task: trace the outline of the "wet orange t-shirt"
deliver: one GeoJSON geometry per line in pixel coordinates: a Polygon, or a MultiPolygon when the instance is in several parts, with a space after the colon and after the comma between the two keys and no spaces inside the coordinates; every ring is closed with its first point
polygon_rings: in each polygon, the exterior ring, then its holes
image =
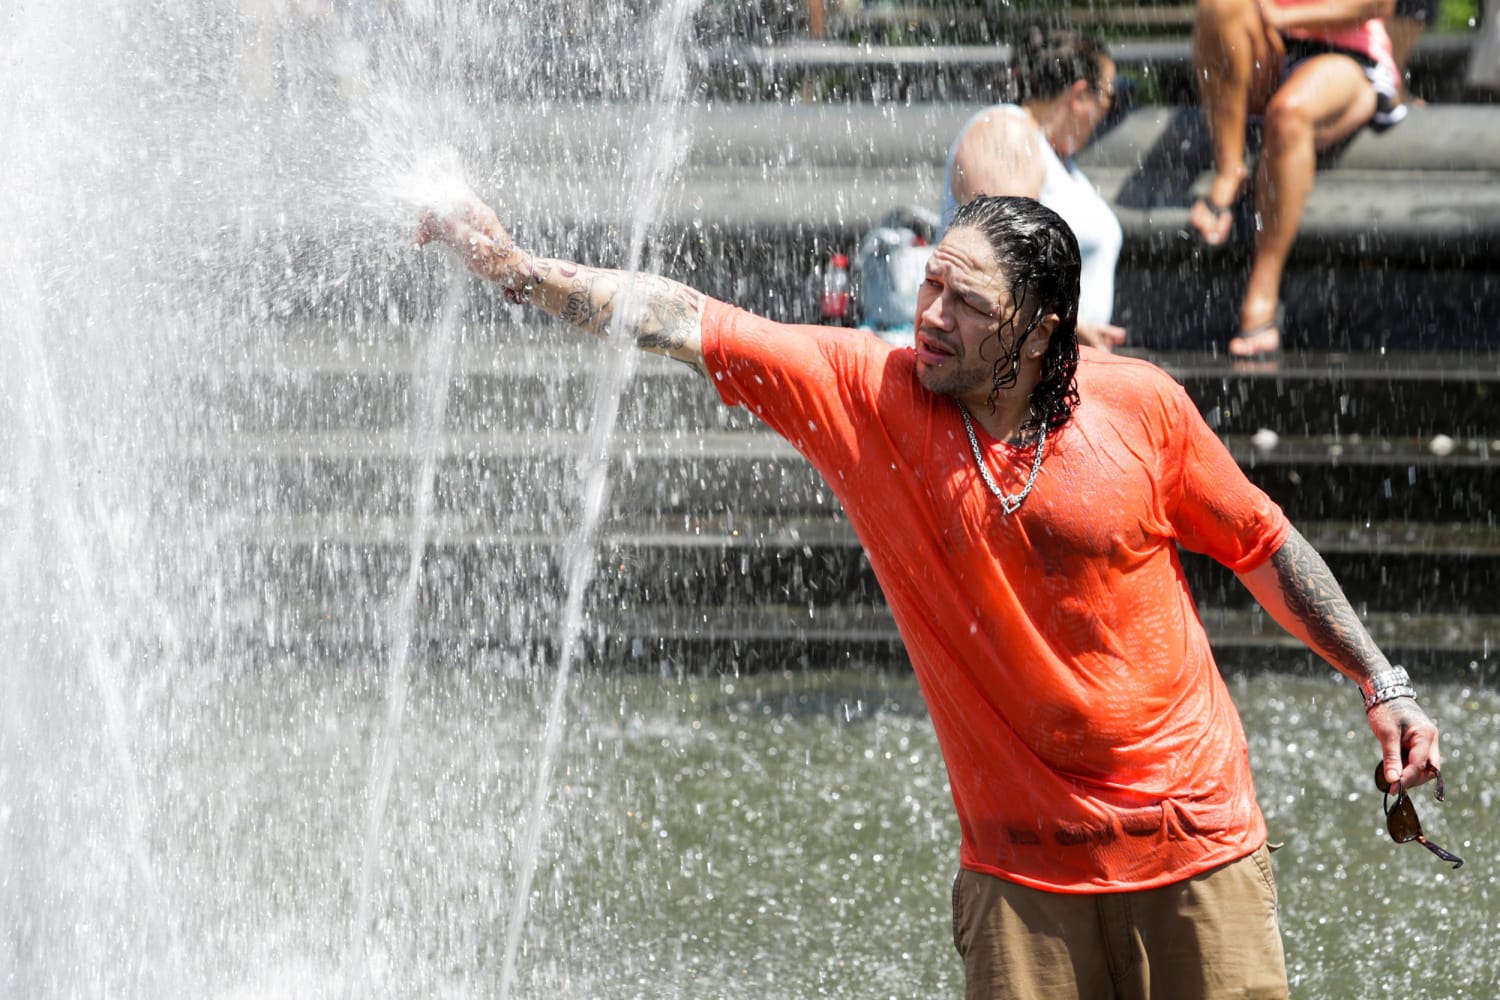
{"type": "MultiPolygon", "coordinates": [[[[1184,578],[1177,546],[1208,554],[1237,572],[1256,568],[1279,548],[1291,529],[1281,509],[1249,482],[1176,381],[1146,362],[1085,350],[1076,375],[1081,401],[1067,425],[1049,435],[1036,486],[1017,513],[1007,516],[980,478],[957,404],[920,386],[912,352],[853,331],[780,325],[718,302],[709,302],[703,323],[703,354],[723,401],[748,407],[807,457],[839,497],[868,555],[902,635],[940,740],[962,832],[961,866],[1042,889],[1069,892],[1129,891],[1167,884],[1250,854],[1267,838],[1256,800],[1243,728],[1215,662],[1184,578]]],[[[976,425],[992,474],[1007,495],[1022,490],[1035,452],[991,440],[976,425]]]]}

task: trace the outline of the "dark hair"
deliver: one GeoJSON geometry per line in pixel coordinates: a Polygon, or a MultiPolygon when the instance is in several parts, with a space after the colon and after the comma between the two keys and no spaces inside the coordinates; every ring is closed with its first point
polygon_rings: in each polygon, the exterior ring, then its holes
{"type": "Polygon", "coordinates": [[[973,227],[985,237],[1003,277],[1007,279],[1012,313],[1001,321],[999,336],[1009,327],[1013,335],[1006,354],[995,361],[990,405],[1002,390],[1016,384],[1022,345],[1050,313],[1060,317],[1041,362],[1041,380],[1032,392],[1027,427],[1059,428],[1069,419],[1079,400],[1076,382],[1078,358],[1077,315],[1080,292],[1081,255],[1075,235],[1059,215],[1032,198],[982,195],[958,208],[948,230],[973,227]]]}
{"type": "Polygon", "coordinates": [[[1093,36],[1067,29],[1046,29],[1039,26],[1032,26],[1022,31],[1012,50],[1011,73],[1017,100],[1046,99],[1059,95],[1078,80],[1085,80],[1091,88],[1097,91],[1103,82],[1102,64],[1109,54],[1103,43],[1093,36]]]}

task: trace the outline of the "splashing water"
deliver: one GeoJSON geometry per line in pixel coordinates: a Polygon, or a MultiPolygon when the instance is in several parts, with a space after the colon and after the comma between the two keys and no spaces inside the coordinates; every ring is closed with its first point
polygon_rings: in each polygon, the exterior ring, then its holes
{"type": "MultiPolygon", "coordinates": [[[[408,560],[402,582],[390,606],[385,649],[385,705],[381,727],[372,752],[367,788],[363,843],[344,963],[343,994],[348,999],[367,991],[369,931],[376,873],[383,846],[385,819],[399,758],[410,682],[411,646],[415,629],[415,613],[424,560],[430,538],[440,438],[443,429],[455,351],[467,298],[467,279],[457,261],[450,261],[442,308],[429,334],[414,389],[416,418],[409,430],[408,452],[421,458],[413,482],[414,507],[408,539],[408,560]]],[[[411,220],[421,210],[447,214],[462,206],[471,195],[454,148],[442,147],[418,156],[401,173],[382,182],[378,177],[372,195],[376,204],[400,206],[400,218],[411,220]]]]}
{"type": "Polygon", "coordinates": [[[451,147],[442,147],[419,156],[389,180],[387,187],[393,200],[400,208],[400,218],[408,222],[422,211],[430,211],[440,216],[448,215],[464,206],[473,192],[463,175],[457,151],[451,147]]]}
{"type": "MultiPolygon", "coordinates": [[[[44,523],[60,553],[56,589],[62,597],[52,615],[64,631],[77,636],[83,663],[102,714],[103,734],[99,750],[111,765],[124,826],[112,844],[127,858],[127,881],[138,902],[129,964],[122,977],[137,987],[173,996],[180,988],[181,958],[178,931],[152,859],[145,813],[149,806],[136,763],[127,673],[131,651],[112,645],[109,623],[123,597],[106,581],[114,561],[130,557],[128,541],[99,537],[90,524],[99,499],[80,487],[79,461],[87,461],[87,447],[72,437],[35,324],[23,322],[8,329],[18,350],[17,370],[27,373],[20,386],[18,416],[30,426],[30,438],[45,445],[33,453],[15,482],[24,496],[17,505],[20,524],[44,523]]],[[[14,713],[18,694],[30,686],[20,670],[38,667],[50,658],[45,637],[40,648],[28,649],[32,635],[6,636],[9,650],[30,655],[6,658],[5,702],[9,713],[14,713]]],[[[19,551],[28,534],[18,530],[6,562],[8,579],[19,566],[40,567],[39,553],[19,551]]],[[[29,727],[13,716],[7,719],[5,744],[13,739],[26,748],[29,727]]],[[[16,797],[7,768],[0,768],[0,789],[6,790],[3,820],[7,820],[16,797]]],[[[30,602],[8,593],[7,605],[13,613],[30,602]]],[[[22,751],[22,759],[37,751],[33,746],[22,751]]]]}
{"type": "MultiPolygon", "coordinates": [[[[559,663],[548,708],[532,798],[519,857],[519,875],[511,903],[500,985],[501,1000],[511,995],[545,823],[553,772],[565,729],[565,705],[570,676],[584,624],[584,600],[594,567],[594,547],[608,492],[609,455],[621,395],[633,372],[638,353],[622,334],[621,324],[639,311],[639,286],[634,281],[625,291],[608,334],[613,356],[596,394],[587,449],[581,458],[583,511],[581,526],[565,556],[566,601],[558,629],[559,663]]],[[[666,180],[674,164],[672,153],[681,146],[675,133],[686,85],[686,70],[681,50],[683,31],[698,0],[677,0],[664,6],[648,29],[648,37],[661,42],[655,53],[661,72],[661,91],[639,111],[635,133],[656,137],[656,143],[643,143],[632,163],[630,191],[637,196],[625,269],[639,273],[648,228],[657,216],[666,180]]]]}
{"type": "MultiPolygon", "coordinates": [[[[417,597],[429,536],[437,470],[438,438],[444,423],[453,358],[467,286],[459,264],[450,261],[448,286],[442,311],[428,341],[417,386],[417,419],[411,430],[410,450],[422,458],[414,483],[415,504],[408,541],[409,555],[405,575],[388,615],[389,629],[386,645],[385,706],[382,726],[374,747],[367,789],[363,847],[345,961],[344,997],[365,995],[366,949],[376,871],[382,848],[384,822],[399,756],[410,681],[409,676],[417,597]]],[[[450,191],[455,188],[450,177],[442,176],[439,188],[450,191]]],[[[413,193],[434,190],[430,185],[413,193]]]]}
{"type": "MultiPolygon", "coordinates": [[[[608,27],[585,62],[608,94],[635,89],[629,67],[610,80],[621,29],[648,30],[659,47],[634,165],[631,267],[640,264],[647,225],[673,154],[672,109],[683,93],[679,40],[694,5],[676,1],[649,24],[624,5],[550,4],[551,17],[515,2],[350,6],[317,4],[61,0],[2,14],[0,127],[15,165],[0,196],[0,250],[22,266],[0,275],[0,502],[6,525],[0,586],[0,849],[11,873],[0,887],[0,961],[18,995],[254,995],[257,983],[298,982],[297,992],[331,996],[368,984],[381,908],[382,856],[411,703],[423,552],[431,549],[448,381],[475,284],[408,250],[417,205],[442,210],[463,195],[460,162],[494,164],[478,182],[493,189],[526,122],[485,118],[501,93],[519,101],[550,99],[548,59],[576,56],[578,18],[608,27]],[[353,574],[314,518],[331,492],[363,484],[315,482],[320,445],[306,434],[296,393],[320,391],[298,359],[321,352],[367,365],[377,389],[403,376],[383,364],[419,329],[423,344],[405,439],[392,432],[402,484],[367,500],[384,513],[412,496],[399,572],[353,574]],[[323,620],[335,642],[358,633],[338,617],[363,615],[375,606],[380,704],[376,740],[364,743],[362,686],[334,679],[350,665],[319,649],[307,623],[323,620]],[[300,530],[345,604],[317,620],[280,600],[277,588],[306,570],[285,558],[300,530]],[[277,697],[293,715],[319,703],[306,684],[331,683],[351,698],[303,732],[277,731],[249,702],[277,697]],[[268,804],[257,794],[296,781],[298,756],[309,739],[340,748],[321,780],[268,804]]],[[[625,352],[599,388],[587,458],[587,527],[564,557],[569,600],[555,631],[566,650],[554,693],[563,698],[580,628],[615,401],[634,356],[625,352]]],[[[561,709],[550,713],[531,818],[516,825],[528,884],[539,856],[551,770],[562,731],[561,709]]],[[[507,969],[513,988],[527,892],[511,910],[507,969]]],[[[379,434],[349,434],[350,450],[369,449],[379,434]]],[[[384,417],[374,402],[356,416],[384,417]]]]}

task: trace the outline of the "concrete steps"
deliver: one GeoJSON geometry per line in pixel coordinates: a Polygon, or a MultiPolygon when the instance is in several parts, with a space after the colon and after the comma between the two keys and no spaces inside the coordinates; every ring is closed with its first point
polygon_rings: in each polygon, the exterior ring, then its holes
{"type": "MultiPolygon", "coordinates": [[[[595,588],[586,606],[585,636],[607,663],[650,655],[674,656],[720,643],[767,644],[785,651],[802,643],[831,647],[860,659],[882,656],[898,645],[896,631],[853,536],[835,523],[794,535],[760,535],[752,525],[724,535],[610,527],[600,540],[595,588]]],[[[1486,600],[1500,574],[1500,532],[1412,530],[1406,525],[1302,524],[1311,540],[1322,550],[1371,630],[1390,655],[1425,664],[1493,669],[1492,651],[1500,631],[1500,617],[1486,600]]],[[[303,523],[301,536],[266,521],[238,541],[259,585],[255,599],[238,601],[235,627],[272,645],[333,645],[382,636],[408,557],[409,523],[385,524],[377,536],[354,534],[345,520],[327,528],[303,523]]],[[[562,599],[558,564],[570,539],[566,534],[448,531],[439,528],[428,543],[414,636],[419,643],[506,647],[553,642],[562,599]]],[[[1216,649],[1257,650],[1269,658],[1299,647],[1218,568],[1191,556],[1188,572],[1216,649]]]]}
{"type": "MultiPolygon", "coordinates": [[[[705,47],[696,68],[709,91],[738,101],[783,99],[795,95],[815,94],[847,100],[952,101],[986,102],[998,96],[1012,57],[1008,43],[943,43],[915,45],[853,44],[836,41],[794,40],[771,44],[730,43],[705,47]]],[[[1194,101],[1191,48],[1192,7],[1160,8],[1133,6],[1127,10],[1110,10],[1107,5],[1094,5],[1086,16],[1059,17],[1059,24],[1097,26],[1109,40],[1109,48],[1122,73],[1167,103],[1194,101]]],[[[1467,84],[1467,67],[1478,37],[1474,32],[1431,31],[1418,40],[1409,66],[1414,94],[1431,102],[1484,101],[1494,97],[1491,90],[1467,84]]]]}
{"type": "MultiPolygon", "coordinates": [[[[1499,633],[1496,451],[1500,451],[1500,362],[1493,345],[1500,289],[1500,108],[1429,106],[1383,137],[1364,132],[1323,166],[1286,282],[1288,352],[1270,363],[1234,363],[1216,354],[1234,322],[1252,219],[1241,217],[1236,245],[1213,254],[1183,236],[1188,207],[1208,164],[1201,122],[1191,110],[1160,106],[1135,111],[1084,154],[1086,168],[1116,205],[1127,231],[1116,304],[1133,346],[1178,375],[1239,460],[1322,549],[1376,635],[1412,668],[1493,671],[1499,633]]],[[[472,283],[441,431],[428,442],[413,437],[421,357],[445,279],[441,256],[362,245],[358,234],[266,229],[267,287],[294,286],[265,325],[199,384],[208,428],[177,471],[192,484],[211,523],[193,526],[226,569],[226,620],[245,641],[264,647],[384,642],[392,599],[409,559],[414,478],[422,456],[436,455],[435,508],[413,632],[420,641],[502,647],[549,645],[561,604],[561,553],[579,525],[577,486],[601,355],[598,346],[503,305],[491,288],[472,283]]],[[[890,655],[895,636],[870,574],[828,490],[797,455],[678,366],[645,358],[623,400],[585,638],[598,662],[652,669],[661,663],[746,665],[890,655]]],[[[947,147],[976,104],[707,104],[690,108],[674,152],[682,165],[663,203],[652,246],[664,273],[769,316],[805,319],[814,302],[806,279],[832,249],[848,250],[891,207],[936,204],[947,147]]],[[[620,181],[638,135],[631,106],[582,104],[493,110],[535,124],[494,155],[501,201],[519,238],[544,251],[610,265],[639,201],[620,181]]],[[[1220,656],[1254,664],[1299,657],[1225,570],[1191,556],[1184,560],[1220,656]]]]}
{"type": "MultiPolygon", "coordinates": [[[[817,299],[810,284],[831,252],[852,252],[869,227],[895,208],[938,206],[948,146],[981,102],[725,103],[706,99],[685,108],[680,130],[660,130],[661,155],[678,163],[654,213],[648,251],[663,272],[720,297],[782,320],[814,319],[817,299]]],[[[1390,133],[1362,132],[1323,163],[1284,281],[1287,347],[1312,351],[1493,351],[1500,294],[1500,104],[1420,107],[1390,133]]],[[[1188,235],[1188,210],[1208,182],[1209,150],[1200,114],[1189,105],[1157,105],[1133,110],[1079,156],[1125,223],[1125,245],[1116,282],[1116,316],[1130,331],[1132,344],[1159,351],[1221,350],[1236,328],[1254,227],[1250,201],[1242,202],[1230,246],[1210,250],[1188,235]]],[[[594,102],[494,106],[486,112],[497,121],[529,121],[519,135],[498,135],[484,155],[495,179],[480,192],[500,203],[517,238],[544,253],[616,265],[647,194],[624,181],[642,129],[634,106],[594,102]]],[[[344,316],[355,326],[395,310],[421,321],[444,285],[439,255],[410,252],[393,233],[321,228],[318,219],[266,220],[256,226],[225,220],[224,264],[245,275],[245,288],[277,288],[277,318],[344,316]]],[[[471,325],[513,324],[497,295],[475,283],[471,325]]],[[[268,305],[250,295],[235,308],[255,316],[268,305]]]]}
{"type": "MultiPolygon", "coordinates": [[[[979,103],[705,104],[686,109],[681,129],[665,143],[680,166],[663,195],[649,250],[663,272],[760,313],[793,321],[816,317],[815,271],[833,251],[852,252],[866,231],[895,207],[938,205],[948,147],[979,103]]],[[[1359,133],[1345,148],[1325,158],[1284,281],[1286,346],[1301,350],[1491,352],[1500,300],[1500,105],[1428,105],[1386,134],[1359,133]]],[[[1242,203],[1230,246],[1207,249],[1186,234],[1189,206],[1208,181],[1208,147],[1201,119],[1191,107],[1155,106],[1134,110],[1079,157],[1120,215],[1127,236],[1117,276],[1116,313],[1137,347],[1211,352],[1225,344],[1236,327],[1254,225],[1249,199],[1242,203]]],[[[498,181],[482,193],[502,204],[517,238],[543,252],[615,265],[643,198],[621,180],[640,137],[633,108],[606,104],[493,108],[495,118],[536,123],[490,152],[498,181]]],[[[225,254],[246,277],[245,288],[275,287],[277,320],[338,317],[357,325],[394,309],[420,323],[435,310],[435,291],[443,286],[438,255],[410,252],[356,231],[322,232],[308,219],[305,226],[266,222],[251,239],[253,266],[245,267],[241,226],[227,224],[225,254]]],[[[469,318],[477,325],[511,323],[493,291],[476,286],[469,318]]],[[[239,308],[251,316],[266,306],[251,297],[239,308]]]]}
{"type": "MultiPolygon", "coordinates": [[[[265,648],[381,642],[410,557],[414,481],[422,457],[436,455],[435,511],[429,524],[415,630],[420,642],[506,647],[550,644],[562,598],[562,559],[577,531],[579,463],[599,355],[563,333],[555,348],[500,348],[494,331],[474,335],[454,359],[447,425],[429,442],[408,433],[420,356],[393,332],[374,331],[358,351],[303,329],[270,352],[204,378],[222,428],[180,458],[211,521],[195,527],[227,569],[227,630],[265,648]]],[[[1249,474],[1281,502],[1326,558],[1381,641],[1406,660],[1458,667],[1494,663],[1491,650],[1500,635],[1500,525],[1494,514],[1500,441],[1500,365],[1463,356],[1289,355],[1270,365],[1240,366],[1196,353],[1154,358],[1183,381],[1249,474]]],[[[742,412],[723,409],[705,383],[676,365],[645,357],[622,403],[621,428],[611,449],[611,493],[598,542],[586,633],[597,659],[644,668],[667,662],[771,663],[806,656],[888,656],[897,640],[868,566],[831,493],[798,455],[742,412]]],[[[1290,643],[1223,568],[1189,554],[1186,567],[1217,647],[1238,656],[1284,657],[1290,643]]]]}

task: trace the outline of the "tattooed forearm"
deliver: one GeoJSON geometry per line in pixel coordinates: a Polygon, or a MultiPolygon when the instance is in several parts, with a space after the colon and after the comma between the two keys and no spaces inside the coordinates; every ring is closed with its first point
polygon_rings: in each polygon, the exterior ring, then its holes
{"type": "Polygon", "coordinates": [[[540,258],[517,246],[491,209],[474,199],[472,204],[445,217],[425,213],[416,237],[418,244],[441,241],[454,248],[473,272],[504,287],[506,298],[514,302],[535,301],[542,309],[595,336],[607,335],[612,327],[635,340],[641,348],[665,355],[707,374],[702,352],[701,323],[706,300],[703,295],[679,283],[657,276],[586,267],[566,261],[540,258]]]}
{"type": "Polygon", "coordinates": [[[540,303],[545,309],[571,325],[595,335],[602,335],[610,322],[614,311],[616,283],[610,280],[612,272],[603,272],[562,261],[536,260],[532,269],[540,303]]]}
{"type": "Polygon", "coordinates": [[[704,300],[702,294],[681,284],[660,278],[642,279],[646,286],[642,291],[644,306],[636,337],[638,345],[644,349],[670,353],[683,348],[690,336],[696,334],[704,300]]]}
{"type": "Polygon", "coordinates": [[[1383,658],[1323,559],[1299,533],[1294,530],[1272,559],[1271,563],[1286,609],[1305,634],[1306,641],[1334,665],[1353,676],[1362,676],[1383,658]]]}
{"type": "Polygon", "coordinates": [[[706,297],[681,283],[656,276],[585,267],[561,261],[534,260],[530,266],[536,299],[542,307],[575,327],[597,336],[606,336],[614,326],[624,335],[632,337],[640,348],[667,355],[702,372],[700,325],[706,297]]]}
{"type": "Polygon", "coordinates": [[[558,316],[566,322],[595,335],[602,335],[607,328],[613,315],[614,309],[613,297],[607,294],[596,296],[591,282],[581,282],[568,292],[558,316]]]}

